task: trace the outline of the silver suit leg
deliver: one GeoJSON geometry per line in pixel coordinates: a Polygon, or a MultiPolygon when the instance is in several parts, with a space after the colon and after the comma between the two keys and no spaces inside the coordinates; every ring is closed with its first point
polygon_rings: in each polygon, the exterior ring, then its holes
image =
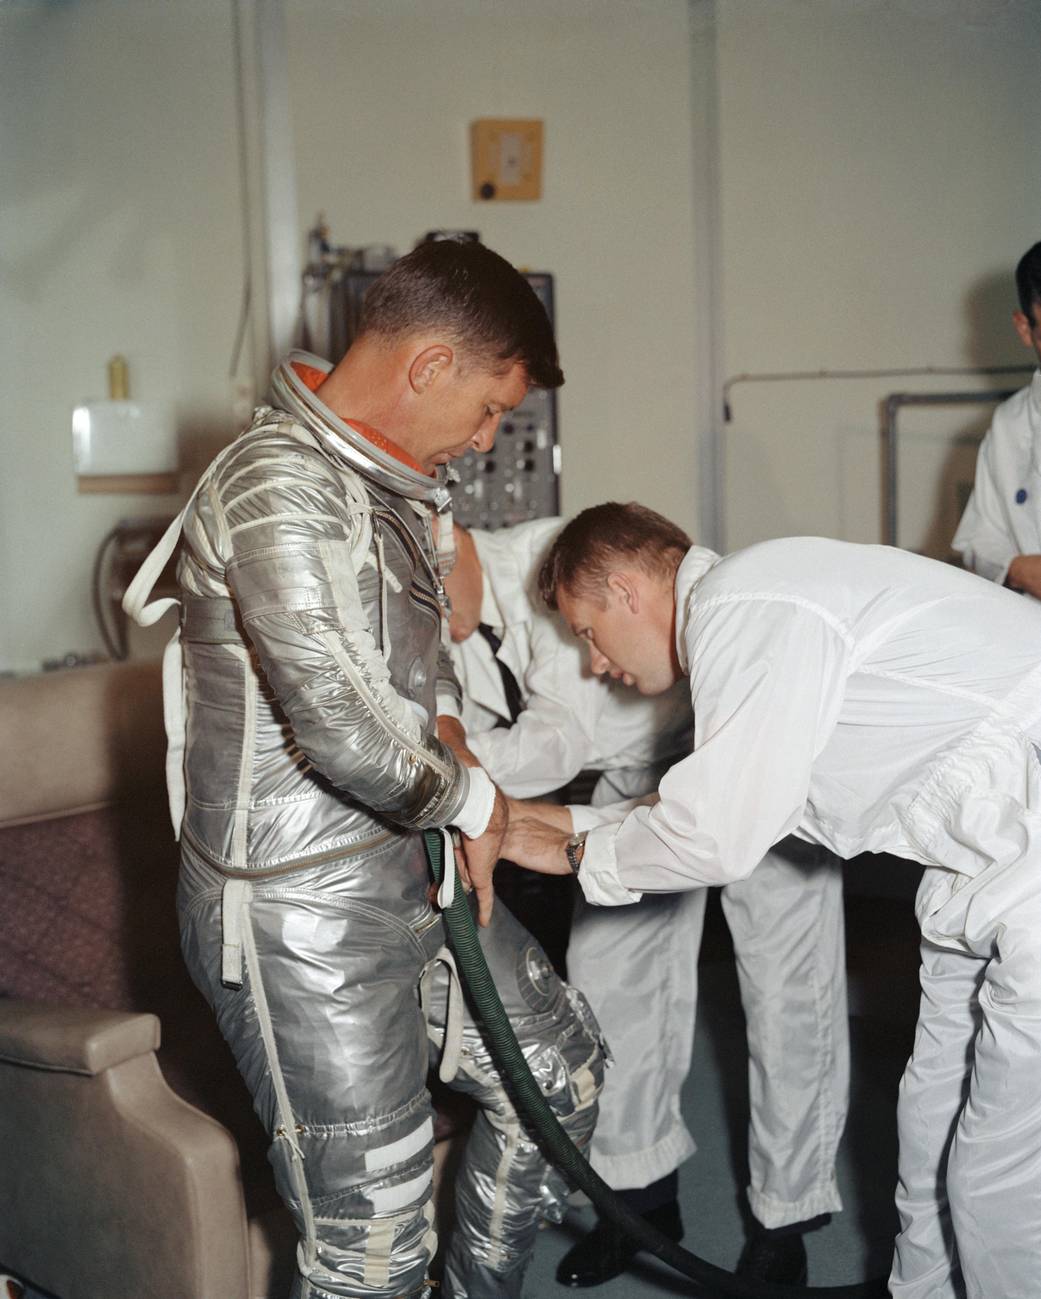
{"type": "Polygon", "coordinates": [[[268,884],[256,880],[236,922],[222,908],[222,878],[186,858],[181,887],[182,942],[190,970],[212,1006],[271,1140],[269,1155],[279,1191],[299,1227],[297,1299],[393,1299],[425,1293],[429,1259],[436,1246],[432,1207],[432,1110],[425,1084],[428,1062],[426,1030],[417,992],[421,973],[444,936],[426,898],[426,869],[419,843],[408,837],[359,860],[296,873],[268,884]],[[222,980],[221,929],[234,928],[243,950],[240,987],[222,980]]]}
{"type": "MultiPolygon", "coordinates": [[[[539,1224],[544,1218],[561,1219],[568,1190],[562,1177],[550,1166],[519,1120],[478,1029],[466,1014],[457,1071],[449,1085],[475,1096],[480,1108],[465,1151],[456,1186],[456,1226],[446,1260],[443,1289],[446,1299],[518,1299],[539,1224]]],[[[603,1080],[603,1057],[598,1027],[583,997],[560,981],[540,947],[500,903],[496,905],[491,925],[480,932],[481,946],[525,1056],[559,1120],[579,1147],[587,1147],[595,1124],[598,1096],[603,1080]]],[[[436,1059],[443,1036],[448,985],[448,972],[440,964],[434,977],[430,1017],[432,1048],[436,1059]]]]}

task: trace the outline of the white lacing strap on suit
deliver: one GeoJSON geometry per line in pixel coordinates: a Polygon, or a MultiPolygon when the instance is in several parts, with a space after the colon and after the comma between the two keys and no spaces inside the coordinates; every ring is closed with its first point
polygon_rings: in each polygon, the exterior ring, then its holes
{"type": "Polygon", "coordinates": [[[236,878],[225,881],[222,891],[222,957],[221,982],[230,987],[241,987],[243,979],[243,928],[248,921],[248,907],[253,895],[251,882],[236,878]]]}
{"type": "MultiPolygon", "coordinates": [[[[180,627],[178,626],[164,650],[162,669],[164,720],[167,737],[166,773],[170,813],[176,836],[179,840],[186,802],[183,764],[185,745],[185,705],[180,627]]],[[[123,611],[141,627],[152,626],[169,610],[181,604],[175,596],[147,602],[161,574],[173,555],[182,531],[185,517],[204,481],[210,476],[208,472],[196,485],[181,511],[171,523],[156,546],[146,558],[125,592],[122,602],[123,611]]],[[[242,445],[238,439],[218,454],[210,468],[216,467],[242,445]]],[[[251,432],[278,426],[260,426],[251,432]]]]}
{"type": "Polygon", "coordinates": [[[450,1082],[458,1072],[463,1032],[463,997],[461,984],[454,956],[447,946],[442,946],[427,965],[420,981],[420,1004],[428,1023],[431,986],[436,968],[440,963],[445,966],[448,977],[446,993],[445,1018],[441,1060],[438,1071],[441,1082],[450,1082]]]}
{"type": "MultiPolygon", "coordinates": [[[[436,966],[442,963],[448,972],[448,984],[446,992],[445,1023],[439,1078],[447,1083],[454,1077],[458,1069],[463,1027],[461,984],[454,956],[447,946],[442,946],[425,968],[420,984],[420,1000],[424,1015],[429,1020],[428,1012],[432,979],[436,966]]],[[[447,910],[454,902],[456,878],[455,849],[452,834],[448,829],[440,829],[443,846],[443,878],[436,897],[441,910],[447,910]]]]}
{"type": "Polygon", "coordinates": [[[443,848],[443,878],[438,890],[437,899],[438,904],[442,911],[447,910],[454,903],[456,878],[455,843],[451,832],[446,828],[442,828],[439,832],[442,838],[443,848]]]}
{"type": "MultiPolygon", "coordinates": [[[[185,711],[180,630],[178,625],[164,650],[162,668],[164,719],[167,737],[166,774],[170,813],[176,835],[179,839],[186,801],[183,768],[185,741],[185,711]]],[[[195,496],[194,490],[186,505],[170,525],[157,545],[147,557],[127,589],[122,602],[123,611],[142,627],[152,626],[169,610],[181,604],[177,597],[168,597],[146,603],[160,575],[174,553],[182,530],[185,513],[195,496]]]]}
{"type": "MultiPolygon", "coordinates": [[[[162,669],[164,716],[167,739],[166,774],[171,819],[178,840],[186,808],[184,761],[186,724],[181,634],[179,625],[164,650],[162,669]]],[[[173,555],[182,531],[186,514],[204,482],[210,480],[213,470],[232,454],[242,449],[240,437],[219,453],[159,542],[145,560],[128,587],[122,602],[123,611],[141,627],[153,626],[169,609],[180,606],[180,599],[171,596],[147,602],[161,574],[173,555]]],[[[345,483],[346,505],[351,515],[362,518],[362,524],[352,542],[351,554],[359,566],[371,543],[370,502],[363,486],[348,479],[345,483]]],[[[261,434],[281,429],[299,440],[313,446],[312,440],[305,430],[278,421],[255,425],[248,434],[261,434]]]]}

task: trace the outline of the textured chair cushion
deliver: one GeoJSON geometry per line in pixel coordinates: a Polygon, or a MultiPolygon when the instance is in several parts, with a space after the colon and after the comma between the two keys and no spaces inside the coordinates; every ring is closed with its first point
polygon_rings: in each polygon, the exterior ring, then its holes
{"type": "Polygon", "coordinates": [[[169,958],[168,909],[172,906],[173,842],[144,844],[145,859],[135,860],[133,841],[141,839],[142,829],[130,809],[107,809],[0,829],[0,886],[8,919],[0,952],[0,989],[5,995],[93,1008],[137,1009],[142,973],[134,959],[142,950],[142,936],[150,931],[157,950],[145,973],[150,982],[162,984],[162,964],[169,958]]]}

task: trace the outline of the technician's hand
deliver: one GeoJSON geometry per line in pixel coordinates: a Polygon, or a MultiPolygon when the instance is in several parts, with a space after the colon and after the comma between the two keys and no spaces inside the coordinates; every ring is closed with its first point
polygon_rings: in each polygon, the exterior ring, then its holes
{"type": "Polygon", "coordinates": [[[511,861],[534,872],[552,875],[567,875],[572,872],[564,849],[571,832],[549,823],[532,817],[526,817],[510,822],[504,843],[504,855],[511,861]]]}
{"type": "Polygon", "coordinates": [[[493,874],[497,862],[502,855],[502,847],[509,820],[507,802],[501,790],[496,788],[495,801],[487,827],[482,835],[473,839],[463,837],[463,850],[465,861],[456,861],[465,887],[471,887],[478,897],[478,921],[483,927],[489,923],[494,903],[493,874]]]}
{"type": "Polygon", "coordinates": [[[1005,581],[1012,589],[1025,592],[1037,598],[1041,598],[1041,554],[1024,554],[1014,557],[1009,566],[1005,581]]]}
{"type": "MultiPolygon", "coordinates": [[[[515,821],[528,820],[536,820],[563,831],[569,836],[573,833],[573,820],[568,806],[535,799],[523,800],[507,797],[510,827],[515,821]]],[[[506,857],[511,860],[508,853],[506,857]]]]}

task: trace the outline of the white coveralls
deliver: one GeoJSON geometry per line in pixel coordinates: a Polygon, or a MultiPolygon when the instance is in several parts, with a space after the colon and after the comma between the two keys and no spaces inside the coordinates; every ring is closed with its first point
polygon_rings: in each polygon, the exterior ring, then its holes
{"type": "MultiPolygon", "coordinates": [[[[848,1037],[840,865],[822,848],[789,840],[766,852],[756,875],[723,888],[722,902],[734,942],[749,1039],[751,1209],[765,1227],[779,1227],[841,1208],[833,1166],[848,1103],[848,1037]]],[[[513,797],[534,797],[561,787],[583,768],[604,771],[590,806],[571,807],[576,830],[622,814],[598,806],[652,793],[672,761],[690,751],[693,725],[687,682],[656,698],[603,683],[590,673],[581,644],[536,595],[537,571],[562,521],[550,518],[491,533],[472,532],[485,577],[481,620],[495,629],[526,704],[512,727],[500,676],[487,642],[477,633],[452,647],[470,746],[493,778],[513,797]]],[[[671,1172],[696,1149],[680,1112],[680,1092],[690,1067],[697,1001],[697,966],[707,894],[700,889],[645,899],[637,909],[596,908],[579,901],[568,950],[568,979],[587,993],[616,1061],[606,1076],[591,1153],[592,1166],[616,1189],[645,1187],[671,1172]]]]}
{"type": "Polygon", "coordinates": [[[847,857],[866,851],[893,853],[926,865],[916,905],[923,938],[922,999],[915,1047],[901,1086],[898,1207],[901,1221],[891,1285],[895,1299],[1037,1299],[1041,1269],[1041,767],[1041,608],[966,572],[893,549],[803,537],[767,542],[723,559],[696,547],[685,557],[676,578],[678,654],[690,677],[695,714],[695,750],[663,778],[658,805],[633,810],[623,823],[590,831],[579,878],[588,900],[609,905],[635,901],[644,893],[724,882],[751,874],[768,845],[791,831],[847,857]]]}
{"type": "Polygon", "coordinates": [[[963,555],[964,565],[987,579],[1003,584],[1012,559],[1019,554],[1041,554],[1041,369],[1028,385],[997,407],[990,429],[980,445],[973,491],[951,546],[963,555]]]}

